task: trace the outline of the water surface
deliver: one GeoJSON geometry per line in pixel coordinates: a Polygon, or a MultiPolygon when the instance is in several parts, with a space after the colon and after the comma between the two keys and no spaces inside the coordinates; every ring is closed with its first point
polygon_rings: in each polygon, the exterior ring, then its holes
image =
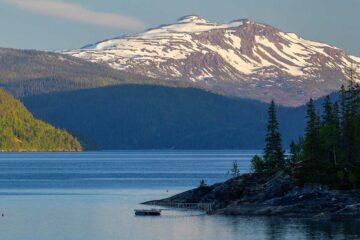
{"type": "Polygon", "coordinates": [[[160,240],[172,239],[177,240],[213,240],[242,239],[246,240],[271,239],[360,239],[360,225],[359,221],[328,222],[273,218],[208,216],[196,211],[178,211],[174,210],[164,211],[161,217],[136,217],[132,211],[136,208],[145,208],[137,204],[144,201],[166,197],[196,186],[202,178],[209,184],[223,181],[229,178],[227,172],[231,167],[233,161],[237,159],[242,173],[250,171],[249,159],[258,151],[127,151],[123,152],[48,153],[0,153],[0,212],[5,214],[0,219],[0,239],[13,240],[116,240],[120,239],[129,240],[153,239],[160,240]]]}

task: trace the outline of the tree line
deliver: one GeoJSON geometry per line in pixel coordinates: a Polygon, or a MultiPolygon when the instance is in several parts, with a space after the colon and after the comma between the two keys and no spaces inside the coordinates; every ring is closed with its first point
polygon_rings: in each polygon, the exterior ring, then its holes
{"type": "Polygon", "coordinates": [[[269,116],[266,139],[266,143],[263,156],[254,156],[252,160],[252,165],[254,172],[267,173],[271,174],[278,171],[287,171],[292,174],[299,184],[314,183],[325,184],[331,187],[342,189],[357,188],[360,184],[360,86],[352,81],[347,87],[342,86],[337,97],[339,98],[332,102],[330,96],[326,96],[322,106],[321,114],[318,112],[312,99],[307,104],[306,118],[307,122],[304,136],[299,137],[299,139],[291,143],[290,148],[290,153],[286,154],[282,147],[279,129],[279,124],[276,117],[276,107],[274,102],[271,102],[268,112],[269,116]]]}

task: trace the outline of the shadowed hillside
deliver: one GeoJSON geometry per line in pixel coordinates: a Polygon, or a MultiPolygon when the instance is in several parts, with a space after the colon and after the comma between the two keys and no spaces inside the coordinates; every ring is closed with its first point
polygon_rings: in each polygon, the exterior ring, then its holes
{"type": "MultiPolygon", "coordinates": [[[[174,88],[145,85],[121,85],[116,86],[70,92],[56,93],[23,98],[24,103],[36,116],[57,126],[68,130],[75,134],[88,148],[111,149],[240,149],[259,148],[263,147],[263,138],[266,128],[268,105],[257,101],[241,99],[234,99],[191,88],[174,88]]],[[[290,141],[303,133],[305,121],[303,108],[291,108],[279,107],[278,111],[285,147],[288,147],[290,141]]]]}

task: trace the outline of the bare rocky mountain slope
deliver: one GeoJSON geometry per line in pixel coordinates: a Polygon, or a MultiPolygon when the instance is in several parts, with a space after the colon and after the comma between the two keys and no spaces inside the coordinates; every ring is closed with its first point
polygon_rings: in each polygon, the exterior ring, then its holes
{"type": "Polygon", "coordinates": [[[198,87],[232,96],[268,101],[274,99],[279,103],[289,106],[298,106],[304,104],[310,97],[318,98],[336,90],[348,80],[348,68],[360,66],[360,58],[348,54],[339,48],[322,43],[306,40],[294,33],[287,33],[269,25],[258,23],[247,19],[234,21],[226,24],[213,23],[196,16],[187,16],[180,19],[175,23],[154,28],[139,34],[124,36],[107,40],[78,49],[63,52],[92,62],[103,63],[107,64],[113,68],[150,77],[164,79],[171,81],[184,81],[198,87]]]}

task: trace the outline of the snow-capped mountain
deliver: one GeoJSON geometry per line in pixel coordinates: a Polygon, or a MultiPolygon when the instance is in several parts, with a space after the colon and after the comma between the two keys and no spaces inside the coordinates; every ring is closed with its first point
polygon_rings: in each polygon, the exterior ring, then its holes
{"type": "Polygon", "coordinates": [[[348,81],[348,71],[351,66],[355,67],[360,66],[360,58],[350,55],[338,48],[322,43],[306,40],[293,33],[287,33],[268,25],[254,22],[250,20],[238,20],[225,24],[211,23],[197,16],[187,16],[180,19],[175,23],[151,29],[139,34],[125,36],[107,40],[78,49],[64,52],[93,62],[105,63],[113,68],[151,77],[165,79],[171,81],[186,81],[195,86],[228,95],[269,101],[273,99],[279,103],[290,106],[297,106],[306,102],[310,97],[317,98],[336,90],[348,81]]]}

